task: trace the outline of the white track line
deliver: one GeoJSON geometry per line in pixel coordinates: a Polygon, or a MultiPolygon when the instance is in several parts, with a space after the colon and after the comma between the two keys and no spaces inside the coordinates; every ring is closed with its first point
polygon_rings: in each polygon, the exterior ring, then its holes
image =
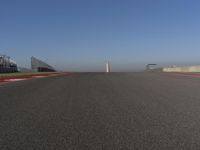
{"type": "Polygon", "coordinates": [[[25,78],[21,78],[23,79],[9,79],[3,80],[7,82],[12,82],[19,81],[28,80],[25,78]]]}
{"type": "Polygon", "coordinates": [[[34,76],[31,78],[44,78],[46,76],[34,76]]]}

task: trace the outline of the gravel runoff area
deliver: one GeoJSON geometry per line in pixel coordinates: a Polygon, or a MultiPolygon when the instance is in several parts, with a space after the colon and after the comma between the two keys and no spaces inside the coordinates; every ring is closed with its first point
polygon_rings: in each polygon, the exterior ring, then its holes
{"type": "Polygon", "coordinates": [[[200,146],[200,78],[196,78],[169,74],[155,73],[79,73],[70,75],[28,80],[0,85],[0,149],[3,150],[135,150],[198,150],[200,146]]]}

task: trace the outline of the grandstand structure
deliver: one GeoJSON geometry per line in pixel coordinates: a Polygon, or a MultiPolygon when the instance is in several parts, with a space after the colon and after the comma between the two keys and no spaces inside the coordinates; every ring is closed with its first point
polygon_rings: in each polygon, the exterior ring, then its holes
{"type": "Polygon", "coordinates": [[[33,71],[42,72],[55,72],[55,69],[51,66],[44,62],[40,60],[39,59],[32,56],[31,59],[31,67],[33,71]]]}
{"type": "Polygon", "coordinates": [[[0,73],[6,73],[17,72],[18,71],[17,64],[17,63],[8,56],[4,55],[0,55],[0,73]]]}

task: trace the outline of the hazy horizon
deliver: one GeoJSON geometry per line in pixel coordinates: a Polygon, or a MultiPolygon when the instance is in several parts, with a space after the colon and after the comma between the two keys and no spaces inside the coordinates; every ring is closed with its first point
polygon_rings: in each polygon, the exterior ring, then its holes
{"type": "Polygon", "coordinates": [[[34,56],[46,62],[59,70],[68,71],[84,71],[88,72],[105,71],[105,62],[110,60],[112,71],[123,71],[128,72],[144,70],[147,63],[156,63],[159,67],[175,65],[179,66],[186,65],[200,65],[200,42],[200,22],[199,18],[200,12],[199,6],[200,2],[196,0],[171,0],[167,1],[153,0],[152,1],[146,0],[103,0],[99,1],[95,0],[87,0],[83,1],[79,0],[74,1],[54,0],[39,0],[31,1],[21,0],[17,1],[11,0],[1,0],[0,5],[0,54],[5,54],[16,60],[19,66],[29,68],[30,66],[30,57],[34,56]]]}

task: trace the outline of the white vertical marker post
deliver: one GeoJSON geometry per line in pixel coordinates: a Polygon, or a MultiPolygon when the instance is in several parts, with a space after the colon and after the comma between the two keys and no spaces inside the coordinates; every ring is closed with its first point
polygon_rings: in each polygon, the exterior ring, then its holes
{"type": "Polygon", "coordinates": [[[110,71],[110,66],[108,61],[106,64],[106,72],[109,73],[110,71]]]}

